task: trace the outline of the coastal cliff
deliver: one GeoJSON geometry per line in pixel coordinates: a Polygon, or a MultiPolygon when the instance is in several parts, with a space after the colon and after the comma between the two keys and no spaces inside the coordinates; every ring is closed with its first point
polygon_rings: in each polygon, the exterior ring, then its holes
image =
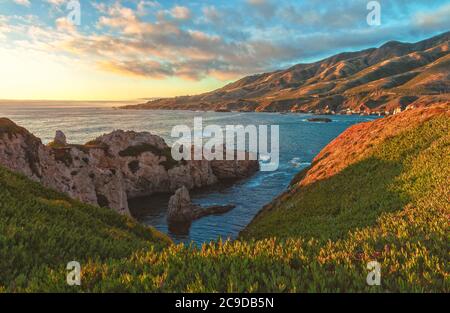
{"type": "Polygon", "coordinates": [[[63,132],[57,132],[55,140],[48,145],[44,145],[41,140],[8,119],[2,118],[0,122],[0,165],[13,171],[21,173],[45,186],[64,193],[87,204],[109,207],[120,213],[129,215],[128,199],[160,193],[172,193],[183,186],[189,189],[199,188],[215,184],[224,179],[237,179],[250,176],[260,168],[258,162],[250,160],[236,161],[215,161],[199,160],[175,161],[171,155],[171,149],[161,137],[145,132],[140,133],[120,130],[99,137],[83,145],[68,144],[63,132]]]}

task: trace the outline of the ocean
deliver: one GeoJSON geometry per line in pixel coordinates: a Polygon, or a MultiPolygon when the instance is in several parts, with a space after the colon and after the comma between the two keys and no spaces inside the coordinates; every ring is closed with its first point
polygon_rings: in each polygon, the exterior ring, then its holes
{"type": "Polygon", "coordinates": [[[261,208],[286,189],[294,175],[309,165],[322,148],[351,125],[375,119],[373,116],[339,115],[330,116],[332,123],[313,123],[306,120],[314,115],[306,114],[251,113],[229,113],[178,111],[148,111],[122,110],[104,105],[89,104],[95,106],[78,105],[74,103],[53,103],[49,105],[42,103],[25,103],[15,102],[11,104],[0,103],[0,117],[6,117],[24,127],[48,144],[53,138],[56,130],[62,130],[66,135],[70,143],[82,144],[101,135],[118,129],[140,131],[148,131],[164,138],[169,145],[177,139],[170,136],[172,127],[182,124],[193,127],[194,117],[203,117],[203,127],[213,124],[222,126],[229,125],[279,125],[280,137],[280,165],[276,172],[260,172],[249,178],[230,185],[221,185],[206,189],[193,191],[191,195],[193,202],[204,206],[215,205],[235,204],[236,208],[226,214],[206,217],[194,222],[188,234],[176,235],[169,232],[166,221],[167,204],[170,195],[162,195],[130,200],[130,206],[133,216],[141,222],[168,234],[177,242],[181,242],[199,244],[220,238],[228,238],[235,239],[239,233],[252,219],[261,208]]]}

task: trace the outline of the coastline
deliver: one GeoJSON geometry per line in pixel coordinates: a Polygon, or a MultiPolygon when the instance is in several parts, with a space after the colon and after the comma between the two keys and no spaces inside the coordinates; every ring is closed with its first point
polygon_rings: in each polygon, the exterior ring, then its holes
{"type": "MultiPolygon", "coordinates": [[[[194,223],[188,236],[176,236],[178,241],[187,242],[194,241],[200,243],[218,238],[237,237],[238,232],[248,224],[256,212],[282,192],[293,176],[309,162],[325,145],[349,126],[355,123],[368,121],[377,117],[353,116],[333,116],[333,123],[326,124],[306,122],[306,118],[310,115],[300,114],[256,113],[219,113],[213,112],[203,113],[187,111],[162,110],[152,111],[124,111],[105,108],[99,110],[91,108],[73,108],[69,109],[47,108],[37,108],[28,105],[20,110],[0,108],[0,115],[10,117],[20,125],[24,125],[46,144],[54,140],[55,130],[64,130],[70,143],[81,144],[118,129],[129,129],[137,132],[149,131],[164,138],[168,144],[173,144],[169,134],[172,127],[179,124],[191,123],[193,118],[199,115],[203,116],[206,124],[218,124],[224,127],[229,124],[279,124],[284,138],[281,142],[281,168],[275,173],[258,173],[252,177],[239,182],[235,185],[203,192],[195,192],[191,194],[194,202],[203,206],[223,205],[237,203],[237,208],[231,212],[224,215],[207,217],[194,223]]],[[[167,210],[167,204],[153,205],[151,197],[138,200],[140,221],[148,225],[154,225],[158,230],[168,233],[165,214],[167,210]]]]}

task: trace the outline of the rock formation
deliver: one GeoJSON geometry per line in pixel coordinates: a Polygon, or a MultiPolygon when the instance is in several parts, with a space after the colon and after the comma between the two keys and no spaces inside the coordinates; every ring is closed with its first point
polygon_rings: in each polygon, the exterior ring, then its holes
{"type": "Polygon", "coordinates": [[[176,191],[169,201],[167,219],[169,225],[169,229],[173,232],[183,233],[187,231],[194,220],[210,215],[226,213],[236,207],[233,205],[202,207],[192,203],[188,189],[183,186],[176,191]]]}
{"type": "Polygon", "coordinates": [[[171,193],[184,186],[188,189],[192,189],[212,185],[225,178],[224,173],[227,173],[226,178],[241,178],[259,168],[258,161],[228,161],[214,164],[206,160],[196,161],[175,161],[171,156],[171,150],[161,137],[146,132],[116,131],[102,136],[83,145],[68,145],[64,133],[58,131],[53,142],[47,146],[24,128],[18,126],[8,119],[2,118],[0,122],[0,165],[23,174],[47,187],[66,193],[71,197],[89,204],[109,207],[123,214],[129,214],[128,199],[141,196],[147,196],[157,193],[171,193]]]}
{"type": "Polygon", "coordinates": [[[67,144],[67,140],[65,135],[62,131],[58,130],[57,129],[54,140],[54,144],[59,145],[65,145],[67,144]]]}
{"type": "Polygon", "coordinates": [[[328,123],[332,122],[332,120],[328,118],[308,118],[310,119],[306,119],[310,122],[315,122],[328,123]]]}
{"type": "Polygon", "coordinates": [[[223,160],[215,160],[211,161],[211,166],[212,170],[219,180],[230,180],[243,178],[248,177],[252,175],[260,169],[259,163],[255,161],[258,157],[252,153],[246,152],[244,160],[238,160],[237,154],[235,150],[234,156],[234,160],[226,160],[226,156],[227,152],[225,145],[223,148],[223,160]]]}
{"type": "Polygon", "coordinates": [[[175,194],[170,198],[168,206],[168,210],[167,219],[170,224],[182,224],[191,223],[193,219],[193,213],[197,206],[192,203],[191,200],[188,189],[183,186],[175,192],[175,194]]]}

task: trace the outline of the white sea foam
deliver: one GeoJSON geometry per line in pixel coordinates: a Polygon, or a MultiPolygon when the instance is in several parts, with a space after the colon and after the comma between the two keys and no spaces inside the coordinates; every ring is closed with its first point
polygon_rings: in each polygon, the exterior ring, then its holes
{"type": "Polygon", "coordinates": [[[309,162],[303,162],[302,163],[301,158],[297,157],[292,158],[289,162],[293,167],[298,168],[308,166],[312,164],[309,162]]]}

